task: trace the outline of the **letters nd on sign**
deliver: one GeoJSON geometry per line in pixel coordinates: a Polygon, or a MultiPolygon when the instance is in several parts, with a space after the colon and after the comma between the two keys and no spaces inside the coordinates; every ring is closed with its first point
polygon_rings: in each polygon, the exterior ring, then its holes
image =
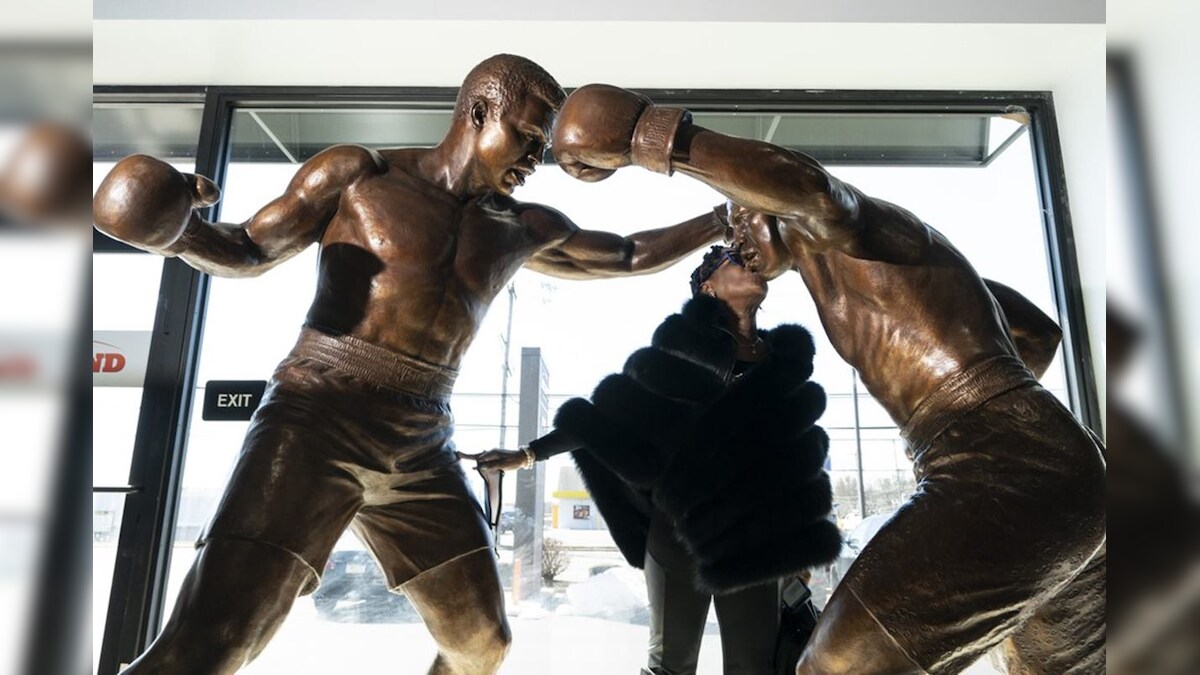
{"type": "Polygon", "coordinates": [[[261,401],[267,382],[260,380],[247,381],[241,380],[226,380],[224,381],[208,381],[205,386],[204,400],[202,419],[210,421],[249,421],[261,401]]]}
{"type": "Polygon", "coordinates": [[[138,387],[143,386],[151,339],[151,331],[93,331],[93,355],[92,364],[93,386],[138,387]]]}

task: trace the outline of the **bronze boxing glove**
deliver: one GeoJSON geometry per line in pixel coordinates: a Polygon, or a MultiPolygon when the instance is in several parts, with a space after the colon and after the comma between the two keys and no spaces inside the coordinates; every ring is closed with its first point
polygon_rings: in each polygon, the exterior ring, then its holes
{"type": "Polygon", "coordinates": [[[180,239],[194,215],[194,209],[209,207],[220,199],[220,190],[210,179],[198,175],[182,173],[163,161],[144,155],[134,155],[122,159],[105,178],[93,199],[93,218],[97,229],[117,239],[146,250],[165,253],[180,239]]]}
{"type": "Polygon", "coordinates": [[[582,87],[571,94],[564,103],[558,115],[553,134],[553,152],[561,167],[572,176],[590,182],[605,179],[617,169],[633,164],[658,173],[671,174],[670,158],[679,126],[690,122],[690,113],[684,109],[655,106],[646,96],[610,85],[593,84],[582,87]]]}

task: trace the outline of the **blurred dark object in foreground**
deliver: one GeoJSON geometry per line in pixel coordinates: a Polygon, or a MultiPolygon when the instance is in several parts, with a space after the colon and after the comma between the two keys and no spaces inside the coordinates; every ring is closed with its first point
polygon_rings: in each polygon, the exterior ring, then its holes
{"type": "Polygon", "coordinates": [[[91,160],[90,124],[91,120],[91,44],[86,38],[6,39],[0,34],[0,221],[11,227],[71,226],[78,234],[87,235],[90,224],[91,160]]]}
{"type": "Polygon", "coordinates": [[[0,674],[63,675],[85,672],[89,658],[90,572],[87,482],[92,471],[90,390],[83,356],[90,329],[90,260],[86,246],[89,220],[91,47],[86,24],[77,21],[80,8],[52,3],[54,8],[36,12],[11,7],[0,24],[0,450],[4,452],[5,471],[0,473],[0,660],[0,674]]]}
{"type": "Polygon", "coordinates": [[[1200,413],[1200,270],[1194,255],[1200,247],[1200,228],[1196,227],[1195,158],[1200,151],[1200,129],[1195,122],[1200,103],[1195,27],[1200,21],[1200,4],[1190,0],[1111,0],[1107,5],[1108,30],[1108,289],[1107,352],[1113,384],[1108,402],[1107,433],[1109,460],[1109,528],[1113,545],[1110,555],[1108,672],[1117,675],[1194,675],[1200,672],[1200,459],[1195,421],[1200,413]]]}
{"type": "Polygon", "coordinates": [[[76,227],[79,232],[85,232],[90,220],[91,178],[91,143],[82,133],[65,124],[53,122],[39,122],[25,131],[16,146],[0,164],[0,218],[11,224],[34,226],[76,227]]]}
{"type": "MultiPolygon", "coordinates": [[[[1146,425],[1121,403],[1119,387],[1116,396],[1109,400],[1107,438],[1109,467],[1108,526],[1113,547],[1109,557],[1110,582],[1108,589],[1109,643],[1108,673],[1116,674],[1189,675],[1200,672],[1200,537],[1200,508],[1190,488],[1189,473],[1146,425]]],[[[1109,369],[1118,380],[1136,348],[1137,330],[1116,308],[1108,307],[1109,369]]]]}

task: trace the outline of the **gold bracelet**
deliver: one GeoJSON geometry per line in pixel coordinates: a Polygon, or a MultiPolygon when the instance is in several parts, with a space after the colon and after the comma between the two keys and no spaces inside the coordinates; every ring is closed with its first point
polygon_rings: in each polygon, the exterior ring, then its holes
{"type": "Polygon", "coordinates": [[[536,457],[529,445],[521,445],[518,449],[525,454],[526,459],[524,465],[520,468],[527,469],[532,469],[536,462],[536,457]]]}

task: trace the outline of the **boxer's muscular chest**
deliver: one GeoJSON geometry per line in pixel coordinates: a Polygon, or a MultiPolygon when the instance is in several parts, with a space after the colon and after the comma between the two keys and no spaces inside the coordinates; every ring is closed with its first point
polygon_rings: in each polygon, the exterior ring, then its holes
{"type": "Polygon", "coordinates": [[[335,217],[322,240],[325,249],[338,244],[360,247],[377,265],[376,285],[404,287],[412,293],[451,293],[469,304],[488,303],[536,249],[527,229],[517,221],[512,211],[485,199],[460,200],[422,180],[394,169],[386,174],[360,182],[344,194],[335,217]]]}

